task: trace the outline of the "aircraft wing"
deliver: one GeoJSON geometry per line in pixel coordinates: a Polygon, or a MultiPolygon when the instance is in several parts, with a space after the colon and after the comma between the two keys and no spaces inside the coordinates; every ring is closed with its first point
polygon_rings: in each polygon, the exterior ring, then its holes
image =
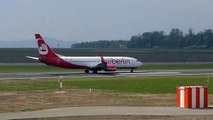
{"type": "Polygon", "coordinates": [[[38,57],[26,56],[28,58],[36,60],[40,60],[39,59],[38,57]]]}

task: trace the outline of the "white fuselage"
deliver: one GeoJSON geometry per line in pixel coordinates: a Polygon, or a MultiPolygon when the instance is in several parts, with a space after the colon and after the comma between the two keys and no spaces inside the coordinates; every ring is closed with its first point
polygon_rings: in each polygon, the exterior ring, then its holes
{"type": "MultiPolygon", "coordinates": [[[[130,57],[118,57],[106,56],[108,57],[103,57],[105,61],[106,61],[108,65],[113,65],[117,68],[136,68],[142,65],[142,62],[141,62],[134,58],[130,57]]],[[[61,56],[60,58],[67,62],[69,62],[69,63],[81,66],[86,66],[90,68],[97,66],[97,64],[101,63],[101,58],[97,56],[98,57],[77,57],[61,56]]]]}

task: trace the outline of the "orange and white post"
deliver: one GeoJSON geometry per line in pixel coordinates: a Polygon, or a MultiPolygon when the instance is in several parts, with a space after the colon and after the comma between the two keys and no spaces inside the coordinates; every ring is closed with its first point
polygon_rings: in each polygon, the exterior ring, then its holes
{"type": "Polygon", "coordinates": [[[176,92],[176,105],[177,107],[186,108],[207,108],[208,106],[208,88],[204,86],[179,86],[181,87],[177,87],[176,92]]]}

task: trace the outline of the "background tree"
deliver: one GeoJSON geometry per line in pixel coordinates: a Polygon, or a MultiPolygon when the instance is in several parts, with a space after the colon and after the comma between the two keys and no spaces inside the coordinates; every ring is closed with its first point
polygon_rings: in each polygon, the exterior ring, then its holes
{"type": "Polygon", "coordinates": [[[164,34],[164,32],[162,31],[145,32],[141,34],[132,36],[129,41],[127,40],[102,40],[91,42],[83,42],[75,44],[72,45],[73,48],[144,48],[167,49],[202,49],[209,49],[213,48],[213,33],[211,29],[208,29],[195,34],[191,28],[189,29],[187,34],[184,35],[182,31],[181,30],[177,28],[173,28],[168,35],[164,34]]]}

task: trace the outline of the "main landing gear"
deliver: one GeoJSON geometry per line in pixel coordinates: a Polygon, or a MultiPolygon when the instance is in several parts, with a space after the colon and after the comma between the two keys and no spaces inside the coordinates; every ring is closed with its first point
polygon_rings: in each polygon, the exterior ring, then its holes
{"type": "Polygon", "coordinates": [[[133,73],[134,72],[132,68],[130,72],[133,73]]]}
{"type": "Polygon", "coordinates": [[[97,74],[97,71],[95,70],[93,70],[93,74],[97,74]]]}
{"type": "MultiPolygon", "coordinates": [[[[89,73],[89,69],[85,69],[85,73],[89,74],[87,73],[89,73]]],[[[97,70],[93,70],[93,72],[92,70],[93,74],[97,74],[97,70]]]]}

